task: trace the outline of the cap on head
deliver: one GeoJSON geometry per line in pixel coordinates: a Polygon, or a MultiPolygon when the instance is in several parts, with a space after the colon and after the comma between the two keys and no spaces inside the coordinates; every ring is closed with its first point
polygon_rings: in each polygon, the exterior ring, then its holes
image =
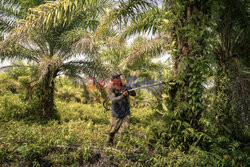
{"type": "Polygon", "coordinates": [[[115,72],[111,74],[111,78],[114,79],[119,77],[123,74],[116,73],[118,72],[115,72]]]}

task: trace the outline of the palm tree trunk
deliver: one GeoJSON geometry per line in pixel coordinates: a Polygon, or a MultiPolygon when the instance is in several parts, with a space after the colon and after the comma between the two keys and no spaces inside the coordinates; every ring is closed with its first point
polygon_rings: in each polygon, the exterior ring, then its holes
{"type": "MultiPolygon", "coordinates": [[[[173,36],[176,42],[175,46],[177,51],[173,56],[174,67],[173,68],[173,74],[177,84],[171,86],[170,95],[172,100],[173,98],[171,110],[173,110],[182,108],[181,114],[181,119],[190,123],[193,128],[199,129],[198,122],[201,116],[202,110],[202,105],[201,103],[203,87],[202,87],[204,67],[204,43],[205,37],[201,34],[204,30],[205,20],[206,14],[202,10],[202,5],[206,5],[196,0],[194,3],[191,2],[187,4],[183,3],[185,9],[175,24],[173,36]],[[183,107],[183,103],[186,107],[183,107]]],[[[178,16],[179,9],[174,7],[174,11],[178,16]]]]}
{"type": "Polygon", "coordinates": [[[32,99],[33,89],[31,86],[28,86],[27,91],[26,100],[30,101],[32,99]]]}
{"type": "Polygon", "coordinates": [[[54,81],[54,77],[49,75],[48,75],[46,79],[44,81],[42,85],[41,99],[41,103],[42,117],[45,118],[51,118],[55,116],[55,113],[56,111],[54,107],[54,90],[55,86],[54,81]]]}

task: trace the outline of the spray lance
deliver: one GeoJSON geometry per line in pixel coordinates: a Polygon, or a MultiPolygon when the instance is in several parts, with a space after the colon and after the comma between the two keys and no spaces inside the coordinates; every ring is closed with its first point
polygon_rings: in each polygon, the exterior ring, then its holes
{"type": "MultiPolygon", "coordinates": [[[[165,84],[165,82],[161,82],[159,83],[151,84],[143,86],[130,89],[126,89],[119,92],[120,93],[122,94],[123,93],[127,91],[129,92],[130,91],[139,90],[137,89],[142,89],[146,88],[153,87],[160,85],[165,84]]],[[[110,100],[109,97],[105,99],[103,103],[103,107],[107,110],[110,110],[109,105],[110,100]]]]}

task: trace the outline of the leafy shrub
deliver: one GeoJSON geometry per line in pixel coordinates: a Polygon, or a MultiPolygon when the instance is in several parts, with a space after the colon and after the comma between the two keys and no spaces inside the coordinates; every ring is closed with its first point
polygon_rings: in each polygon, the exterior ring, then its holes
{"type": "Polygon", "coordinates": [[[11,92],[7,92],[9,93],[6,93],[2,96],[0,98],[0,119],[5,121],[13,119],[19,119],[23,118],[25,114],[27,111],[27,104],[20,100],[19,96],[16,94],[12,94],[11,92]]]}
{"type": "Polygon", "coordinates": [[[91,104],[93,105],[87,104],[83,104],[75,102],[70,102],[68,103],[60,101],[56,101],[56,104],[58,112],[61,118],[61,121],[64,122],[75,121],[80,120],[87,121],[92,120],[94,124],[95,123],[103,123],[107,124],[109,123],[107,119],[109,114],[110,113],[106,112],[102,106],[98,104],[91,104]]]}

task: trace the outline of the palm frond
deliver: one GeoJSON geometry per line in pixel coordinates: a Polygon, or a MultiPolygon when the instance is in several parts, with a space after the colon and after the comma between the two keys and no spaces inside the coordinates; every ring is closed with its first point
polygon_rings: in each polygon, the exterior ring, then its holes
{"type": "Polygon", "coordinates": [[[160,22],[162,17],[162,13],[158,7],[156,7],[151,9],[146,11],[146,12],[141,14],[133,20],[131,22],[128,26],[127,25],[120,35],[120,39],[125,39],[129,36],[136,34],[142,33],[147,33],[152,32],[152,34],[155,34],[158,29],[159,31],[160,22]]]}
{"type": "Polygon", "coordinates": [[[61,68],[61,71],[64,71],[65,75],[72,76],[76,76],[80,74],[84,74],[88,76],[94,77],[96,77],[94,76],[103,78],[108,76],[109,75],[111,71],[102,64],[99,60],[95,59],[96,60],[89,60],[71,61],[69,62],[64,64],[61,68]]]}
{"type": "Polygon", "coordinates": [[[138,15],[142,13],[152,6],[153,4],[152,0],[151,2],[146,0],[127,0],[129,1],[120,0],[117,8],[113,8],[111,11],[109,10],[106,11],[106,15],[101,22],[100,27],[99,25],[96,32],[96,36],[97,40],[99,38],[108,31],[111,27],[119,25],[117,26],[121,27],[123,25],[127,24],[130,19],[133,19],[138,15]]]}
{"type": "Polygon", "coordinates": [[[11,64],[13,65],[9,65],[0,67],[0,71],[3,70],[7,70],[15,68],[22,68],[25,66],[17,64],[11,64]]]}
{"type": "Polygon", "coordinates": [[[120,0],[119,3],[118,9],[116,9],[110,13],[111,17],[117,23],[115,24],[119,23],[118,25],[123,23],[126,24],[127,24],[129,19],[134,18],[138,15],[142,13],[148,9],[150,7],[152,7],[153,3],[153,1],[139,0],[130,0],[126,1],[124,0],[120,0]]]}
{"type": "MultiPolygon", "coordinates": [[[[0,17],[0,32],[3,33],[9,32],[10,30],[14,28],[15,20],[12,18],[4,17],[0,17]]],[[[1,12],[0,14],[1,16],[1,12]]]]}
{"type": "Polygon", "coordinates": [[[35,61],[37,62],[38,60],[36,56],[37,56],[37,52],[31,50],[26,48],[23,46],[19,44],[15,43],[9,43],[9,45],[4,47],[7,47],[5,48],[0,48],[0,52],[1,56],[0,58],[2,62],[3,61],[7,59],[11,60],[12,59],[26,60],[31,61],[35,61]]]}
{"type": "Polygon", "coordinates": [[[16,0],[2,0],[0,4],[0,32],[4,32],[2,33],[8,32],[12,29],[14,28],[15,23],[18,19],[19,15],[19,10],[20,6],[18,1],[16,0]]]}
{"type": "Polygon", "coordinates": [[[0,45],[0,50],[4,49],[11,41],[18,39],[18,43],[25,41],[25,46],[32,46],[29,48],[33,50],[37,48],[44,54],[53,56],[54,52],[62,56],[62,57],[66,56],[66,59],[70,57],[69,55],[75,55],[80,53],[84,53],[95,52],[96,45],[95,45],[91,36],[89,32],[93,31],[99,23],[97,17],[101,14],[97,11],[102,11],[109,6],[111,1],[109,0],[84,1],[76,0],[72,1],[66,0],[65,1],[49,2],[36,8],[31,9],[28,17],[24,20],[20,20],[16,27],[7,38],[0,45]],[[52,52],[51,47],[55,50],[52,52]]]}
{"type": "Polygon", "coordinates": [[[65,27],[70,26],[74,19],[82,14],[82,15],[86,15],[88,11],[97,11],[93,9],[99,9],[97,10],[102,11],[104,7],[106,7],[110,6],[109,2],[111,1],[107,0],[97,0],[93,1],[89,0],[84,1],[80,0],[65,0],[63,1],[49,2],[40,6],[36,8],[30,9],[31,14],[28,16],[23,25],[23,23],[21,23],[23,32],[24,31],[28,31],[33,28],[36,27],[46,31],[57,27],[65,27]]]}
{"type": "Polygon", "coordinates": [[[143,41],[138,45],[133,48],[133,49],[128,55],[122,62],[118,67],[124,69],[128,66],[127,65],[134,63],[136,61],[144,56],[155,57],[159,56],[161,53],[167,50],[167,48],[166,48],[168,44],[166,41],[168,41],[163,37],[157,37],[159,38],[143,41]]]}

